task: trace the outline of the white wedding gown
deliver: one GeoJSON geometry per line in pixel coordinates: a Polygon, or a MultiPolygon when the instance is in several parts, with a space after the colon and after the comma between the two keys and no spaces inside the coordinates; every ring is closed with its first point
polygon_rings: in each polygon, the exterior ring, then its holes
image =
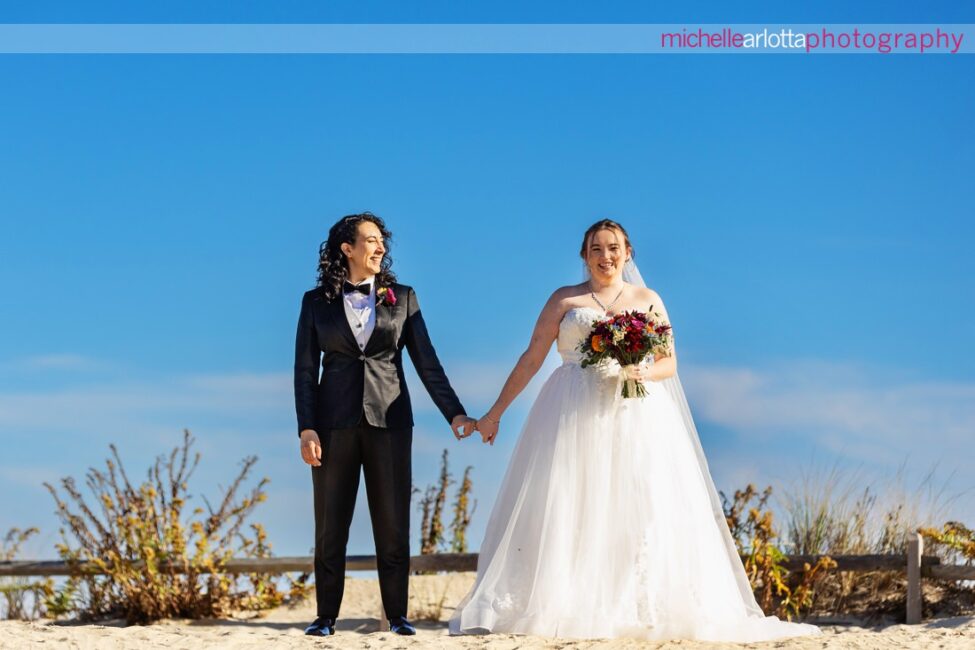
{"type": "Polygon", "coordinates": [[[618,363],[582,369],[578,346],[602,311],[575,307],[564,314],[556,344],[564,362],[545,382],[528,416],[514,450],[492,512],[480,550],[476,583],[457,607],[449,623],[450,634],[513,633],[572,638],[630,637],[744,642],[822,633],[817,627],[765,616],[757,605],[723,519],[716,516],[708,484],[687,435],[680,428],[686,426],[669,393],[657,382],[646,382],[646,398],[621,398],[618,363]]]}

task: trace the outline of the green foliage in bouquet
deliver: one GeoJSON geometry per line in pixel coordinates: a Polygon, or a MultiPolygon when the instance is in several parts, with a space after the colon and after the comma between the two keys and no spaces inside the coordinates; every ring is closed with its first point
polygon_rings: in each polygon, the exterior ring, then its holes
{"type": "MultiPolygon", "coordinates": [[[[622,367],[641,363],[646,357],[656,354],[670,355],[672,335],[670,325],[662,322],[658,313],[650,314],[634,310],[622,312],[610,318],[598,319],[594,321],[590,333],[580,343],[579,350],[585,355],[580,365],[584,368],[614,360],[622,367]]],[[[639,382],[628,378],[623,382],[622,393],[623,398],[642,397],[647,395],[646,388],[639,382]]]]}

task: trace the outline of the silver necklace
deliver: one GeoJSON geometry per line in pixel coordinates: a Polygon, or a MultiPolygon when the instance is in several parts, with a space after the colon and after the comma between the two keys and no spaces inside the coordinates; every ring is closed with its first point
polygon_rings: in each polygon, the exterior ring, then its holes
{"type": "Polygon", "coordinates": [[[625,288],[625,284],[616,296],[608,305],[604,305],[596,296],[591,287],[590,295],[593,299],[603,310],[608,316],[612,307],[618,301],[622,294],[625,288]]]}

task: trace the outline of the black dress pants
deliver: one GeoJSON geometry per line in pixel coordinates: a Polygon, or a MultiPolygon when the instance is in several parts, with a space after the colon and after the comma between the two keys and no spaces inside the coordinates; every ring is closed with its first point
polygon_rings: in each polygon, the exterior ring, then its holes
{"type": "Polygon", "coordinates": [[[337,619],[344,591],[346,549],[361,472],[364,476],[376,550],[381,596],[385,613],[389,619],[407,615],[410,555],[411,458],[412,428],[392,429],[374,427],[364,423],[354,428],[328,430],[322,438],[323,455],[321,467],[311,467],[314,494],[315,538],[314,566],[318,617],[337,619]]]}

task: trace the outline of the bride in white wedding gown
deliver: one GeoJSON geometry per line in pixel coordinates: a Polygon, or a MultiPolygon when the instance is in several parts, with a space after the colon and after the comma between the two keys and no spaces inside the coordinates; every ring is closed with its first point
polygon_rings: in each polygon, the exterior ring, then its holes
{"type": "Polygon", "coordinates": [[[513,633],[572,638],[630,637],[744,642],[822,633],[813,625],[787,622],[764,614],[757,605],[727,525],[676,375],[676,355],[660,356],[637,371],[647,390],[646,398],[621,398],[620,367],[616,362],[582,369],[579,347],[595,320],[629,309],[657,312],[669,322],[659,295],[642,285],[625,229],[608,219],[593,225],[585,234],[581,253],[591,277],[583,284],[556,290],[541,314],[530,345],[510,375],[495,405],[477,423],[485,442],[493,443],[503,412],[537,372],[554,339],[564,363],[547,379],[530,411],[512,455],[481,544],[475,584],[456,609],[449,623],[450,634],[513,633]]]}

